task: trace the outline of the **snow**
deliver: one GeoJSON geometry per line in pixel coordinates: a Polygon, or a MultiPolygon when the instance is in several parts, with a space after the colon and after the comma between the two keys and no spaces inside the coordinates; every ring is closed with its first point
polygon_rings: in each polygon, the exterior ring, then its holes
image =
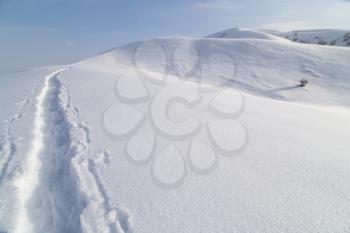
{"type": "Polygon", "coordinates": [[[44,146],[44,142],[42,129],[44,125],[44,114],[43,103],[49,89],[49,83],[53,76],[56,76],[62,70],[58,70],[46,77],[43,86],[41,90],[38,94],[36,98],[36,107],[34,115],[33,138],[30,152],[25,157],[26,161],[23,163],[28,166],[23,167],[24,173],[16,179],[14,181],[14,185],[17,190],[18,199],[19,207],[19,213],[16,222],[16,227],[14,231],[18,233],[29,231],[33,231],[31,223],[29,219],[30,217],[28,212],[29,210],[27,207],[29,202],[33,195],[35,189],[39,182],[40,161],[38,157],[39,153],[43,150],[44,146]]]}
{"type": "Polygon", "coordinates": [[[333,46],[350,47],[350,30],[330,29],[324,29],[302,30],[296,30],[288,32],[281,32],[274,30],[255,30],[247,29],[233,28],[219,32],[210,35],[206,38],[218,38],[235,39],[244,38],[259,39],[280,40],[284,38],[294,42],[302,43],[307,44],[312,44],[333,46]]]}
{"type": "Polygon", "coordinates": [[[280,38],[276,36],[275,36],[271,33],[266,32],[268,31],[258,30],[245,29],[237,28],[234,28],[226,30],[216,33],[212,34],[207,36],[207,38],[232,38],[236,39],[243,38],[247,39],[248,38],[256,39],[279,40],[280,38]]]}
{"type": "Polygon", "coordinates": [[[333,46],[337,46],[350,47],[350,31],[348,30],[338,30],[325,29],[321,30],[301,30],[290,32],[281,33],[280,35],[285,38],[292,40],[296,42],[311,44],[329,45],[333,46]]]}
{"type": "Polygon", "coordinates": [[[350,48],[295,43],[269,34],[236,29],[228,32],[234,38],[186,38],[158,39],[132,43],[98,56],[64,67],[41,68],[0,78],[2,134],[0,148],[0,232],[109,232],[113,233],[158,232],[199,232],[203,233],[222,232],[350,232],[350,171],[350,145],[348,141],[350,134],[350,48]],[[303,88],[297,87],[302,78],[310,82],[303,88]]]}

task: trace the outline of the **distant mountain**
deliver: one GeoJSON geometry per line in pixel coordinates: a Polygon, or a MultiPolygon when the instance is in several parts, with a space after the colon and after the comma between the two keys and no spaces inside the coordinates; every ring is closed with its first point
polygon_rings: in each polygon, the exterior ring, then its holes
{"type": "Polygon", "coordinates": [[[208,38],[231,38],[240,39],[244,38],[265,39],[272,39],[276,40],[277,37],[287,39],[295,42],[309,44],[327,45],[334,46],[350,47],[350,31],[348,30],[327,29],[309,30],[297,30],[289,32],[281,32],[274,30],[249,30],[245,29],[233,28],[206,36],[208,38]]]}
{"type": "Polygon", "coordinates": [[[299,30],[290,32],[280,33],[279,35],[287,39],[291,40],[295,42],[310,44],[329,45],[333,46],[337,46],[350,47],[350,31],[343,30],[327,29],[325,30],[299,30]]]}
{"type": "Polygon", "coordinates": [[[222,31],[206,36],[206,38],[226,38],[245,39],[269,39],[274,40],[279,39],[279,37],[269,31],[255,30],[245,29],[235,28],[234,28],[222,31]]]}

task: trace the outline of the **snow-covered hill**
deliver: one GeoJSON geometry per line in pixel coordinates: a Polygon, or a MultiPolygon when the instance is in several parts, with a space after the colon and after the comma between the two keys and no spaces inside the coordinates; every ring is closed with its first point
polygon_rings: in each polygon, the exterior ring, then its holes
{"type": "Polygon", "coordinates": [[[257,30],[241,29],[237,28],[233,28],[231,29],[230,29],[219,32],[206,36],[206,38],[230,38],[237,39],[241,38],[248,39],[246,38],[259,39],[276,40],[280,39],[272,33],[266,32],[268,31],[257,30]]]}
{"type": "Polygon", "coordinates": [[[274,233],[279,232],[348,232],[350,224],[350,145],[348,141],[350,134],[350,48],[300,44],[265,33],[236,30],[230,34],[236,39],[210,38],[157,39],[132,43],[98,56],[64,67],[48,67],[1,77],[0,83],[2,134],[0,148],[0,232],[87,232],[134,233],[138,232],[167,233],[189,232],[193,233],[234,232],[274,233]],[[298,86],[300,79],[306,79],[310,82],[303,88],[298,86]]]}
{"type": "Polygon", "coordinates": [[[244,38],[267,39],[274,40],[278,40],[278,38],[284,38],[294,42],[302,43],[307,44],[326,45],[333,46],[350,47],[350,31],[348,30],[323,29],[315,30],[297,30],[289,32],[281,32],[274,30],[254,30],[234,28],[223,31],[209,35],[208,38],[229,38],[233,39],[244,38]]]}
{"type": "Polygon", "coordinates": [[[326,45],[337,46],[350,47],[350,31],[348,30],[298,30],[296,31],[281,33],[280,36],[293,41],[301,43],[312,44],[326,45]]]}

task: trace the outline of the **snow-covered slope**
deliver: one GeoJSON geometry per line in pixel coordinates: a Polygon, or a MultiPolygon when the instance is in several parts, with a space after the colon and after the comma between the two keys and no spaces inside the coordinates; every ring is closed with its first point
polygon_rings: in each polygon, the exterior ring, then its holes
{"type": "Polygon", "coordinates": [[[235,39],[159,39],[132,43],[102,55],[66,67],[40,69],[1,78],[1,106],[8,110],[1,112],[2,128],[0,167],[0,232],[123,232],[167,232],[211,233],[216,232],[291,232],[348,232],[350,224],[350,146],[348,142],[350,135],[350,48],[300,44],[276,37],[264,37],[247,33],[235,39]],[[300,79],[306,79],[310,82],[304,89],[297,86],[300,79]]]}
{"type": "Polygon", "coordinates": [[[325,45],[346,47],[350,47],[350,30],[321,29],[315,30],[297,30],[289,32],[281,32],[274,30],[255,30],[234,28],[223,31],[209,35],[208,38],[223,38],[234,39],[245,38],[262,39],[279,40],[280,38],[284,38],[294,42],[308,44],[325,45]]]}
{"type": "Polygon", "coordinates": [[[330,30],[323,29],[319,30],[300,30],[289,32],[287,32],[279,34],[281,36],[287,39],[297,42],[309,44],[313,44],[326,45],[337,46],[350,47],[350,31],[348,30],[330,30]]]}
{"type": "Polygon", "coordinates": [[[219,32],[206,36],[208,38],[236,38],[234,39],[244,38],[261,39],[278,40],[279,38],[271,33],[266,32],[261,30],[253,30],[247,29],[234,28],[230,29],[219,32]]]}
{"type": "MultiPolygon", "coordinates": [[[[269,40],[243,39],[228,40],[214,39],[170,39],[166,40],[156,40],[130,44],[113,52],[83,62],[84,67],[110,73],[117,73],[120,65],[126,63],[133,55],[135,48],[139,47],[147,52],[143,60],[138,62],[154,73],[167,71],[176,75],[178,69],[174,63],[178,62],[181,69],[186,69],[186,65],[191,67],[185,77],[198,82],[211,83],[228,86],[254,94],[285,100],[316,103],[324,105],[331,104],[350,105],[349,98],[343,98],[350,94],[349,69],[350,53],[348,48],[332,48],[314,45],[308,45],[293,43],[287,40],[281,40],[273,41],[269,40]],[[310,82],[306,88],[296,87],[301,79],[306,79],[310,82]],[[165,59],[173,59],[172,64],[165,67],[165,59]],[[148,56],[152,56],[150,63],[148,56]]],[[[125,68],[133,67],[133,64],[126,64],[125,68]]]]}

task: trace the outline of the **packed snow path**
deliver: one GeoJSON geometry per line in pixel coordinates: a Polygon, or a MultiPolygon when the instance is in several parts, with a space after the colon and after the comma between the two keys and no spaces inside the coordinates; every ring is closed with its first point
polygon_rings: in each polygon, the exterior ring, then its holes
{"type": "Polygon", "coordinates": [[[74,233],[85,232],[130,232],[129,214],[121,209],[114,208],[110,205],[104,187],[101,182],[93,159],[88,159],[85,155],[88,151],[88,144],[89,140],[86,126],[79,123],[76,109],[70,107],[70,96],[68,91],[57,76],[66,69],[61,69],[49,75],[45,78],[43,86],[36,98],[33,135],[30,150],[26,156],[23,174],[15,180],[19,205],[14,232],[19,233],[44,232],[70,232],[74,233]]]}

